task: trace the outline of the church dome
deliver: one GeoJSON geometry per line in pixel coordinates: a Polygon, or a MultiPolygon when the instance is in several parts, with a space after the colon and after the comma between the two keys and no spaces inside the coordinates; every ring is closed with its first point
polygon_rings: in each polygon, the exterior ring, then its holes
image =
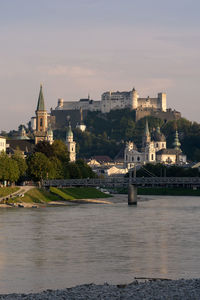
{"type": "Polygon", "coordinates": [[[153,132],[152,137],[153,141],[158,142],[166,142],[166,138],[165,138],[164,134],[161,133],[160,128],[161,127],[157,127],[157,129],[153,132]]]}
{"type": "Polygon", "coordinates": [[[73,133],[71,127],[71,125],[69,125],[66,135],[68,137],[73,137],[73,133]]]}

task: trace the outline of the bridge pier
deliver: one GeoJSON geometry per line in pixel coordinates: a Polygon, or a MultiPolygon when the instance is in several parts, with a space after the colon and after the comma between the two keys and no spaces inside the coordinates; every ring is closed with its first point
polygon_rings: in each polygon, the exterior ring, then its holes
{"type": "Polygon", "coordinates": [[[137,203],[137,187],[138,186],[134,185],[129,184],[128,189],[128,205],[135,205],[136,207],[137,203]]]}

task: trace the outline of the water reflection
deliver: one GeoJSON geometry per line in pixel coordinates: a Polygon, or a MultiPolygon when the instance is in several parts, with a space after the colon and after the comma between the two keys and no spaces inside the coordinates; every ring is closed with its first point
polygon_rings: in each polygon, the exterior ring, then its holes
{"type": "Polygon", "coordinates": [[[166,278],[199,277],[200,258],[199,251],[200,241],[199,236],[200,214],[200,198],[178,197],[174,198],[168,197],[163,198],[156,197],[154,201],[140,202],[137,208],[128,207],[126,202],[121,201],[111,205],[82,205],[70,207],[61,207],[37,209],[1,209],[0,214],[0,226],[1,230],[0,241],[0,293],[37,291],[49,288],[63,288],[78,284],[91,282],[102,283],[106,281],[115,283],[130,282],[136,277],[162,277],[166,278]]]}

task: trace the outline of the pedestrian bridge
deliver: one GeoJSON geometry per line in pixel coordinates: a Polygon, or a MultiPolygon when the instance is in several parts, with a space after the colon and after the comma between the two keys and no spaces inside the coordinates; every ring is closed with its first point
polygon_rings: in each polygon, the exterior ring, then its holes
{"type": "Polygon", "coordinates": [[[80,186],[97,187],[113,188],[117,187],[127,187],[130,185],[142,186],[147,187],[183,187],[192,188],[196,187],[196,188],[200,187],[200,177],[140,177],[132,178],[112,177],[102,179],[77,179],[55,180],[43,180],[42,186],[47,187],[73,187],[77,186],[82,187],[80,186]]]}

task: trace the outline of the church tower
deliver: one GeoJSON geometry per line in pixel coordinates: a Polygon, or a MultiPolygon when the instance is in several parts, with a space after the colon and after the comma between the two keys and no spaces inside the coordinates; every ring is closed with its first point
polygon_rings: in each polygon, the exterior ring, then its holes
{"type": "Polygon", "coordinates": [[[35,144],[36,144],[40,141],[46,140],[47,130],[47,112],[45,108],[43,92],[42,87],[42,85],[40,85],[40,89],[37,106],[36,112],[36,130],[34,136],[35,134],[35,144]]]}
{"type": "Polygon", "coordinates": [[[148,123],[147,119],[146,118],[146,122],[144,134],[142,138],[142,149],[144,150],[147,145],[150,144],[151,140],[151,138],[149,130],[148,123]]]}
{"type": "Polygon", "coordinates": [[[73,133],[71,128],[71,124],[69,124],[68,129],[66,135],[66,146],[67,144],[69,154],[70,162],[72,162],[76,161],[76,142],[73,141],[73,133]]]}
{"type": "Polygon", "coordinates": [[[178,131],[176,129],[174,141],[173,145],[175,150],[180,150],[181,143],[180,143],[178,135],[178,131]]]}

